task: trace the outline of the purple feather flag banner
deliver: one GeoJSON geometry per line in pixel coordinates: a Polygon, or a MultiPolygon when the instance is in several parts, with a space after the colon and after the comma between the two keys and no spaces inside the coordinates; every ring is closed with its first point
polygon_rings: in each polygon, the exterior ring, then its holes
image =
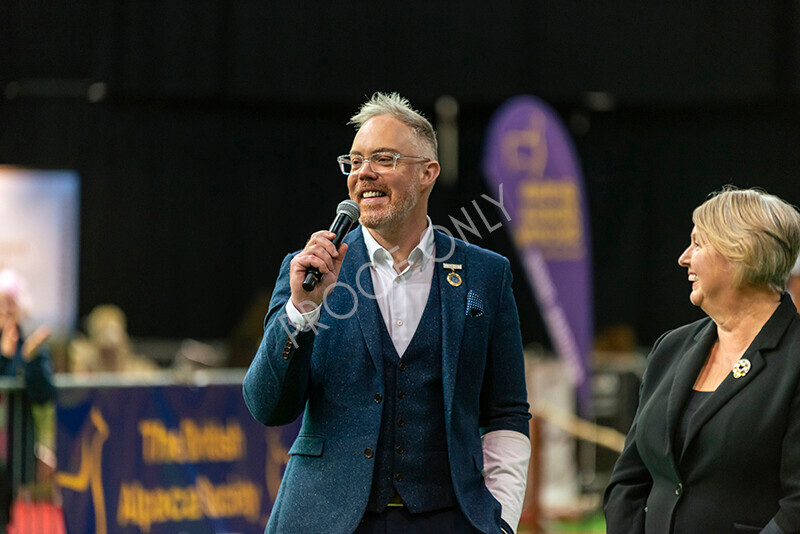
{"type": "Polygon", "coordinates": [[[510,216],[509,223],[515,245],[523,262],[550,338],[559,356],[566,362],[573,385],[578,389],[581,412],[589,410],[590,365],[593,333],[592,316],[592,288],[589,216],[582,174],[572,141],[561,120],[550,106],[535,96],[523,95],[509,99],[495,113],[489,126],[484,156],[484,173],[492,189],[499,188],[505,191],[505,206],[510,216]]]}

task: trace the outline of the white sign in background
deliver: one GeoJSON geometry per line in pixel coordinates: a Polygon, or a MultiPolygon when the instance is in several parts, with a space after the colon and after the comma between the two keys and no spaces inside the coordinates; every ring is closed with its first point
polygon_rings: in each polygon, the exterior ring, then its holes
{"type": "Polygon", "coordinates": [[[80,183],[78,173],[68,170],[37,170],[0,166],[0,268],[12,268],[25,278],[31,301],[31,316],[23,325],[28,333],[38,325],[47,324],[55,336],[69,336],[77,327],[79,236],[79,201],[80,183]]]}

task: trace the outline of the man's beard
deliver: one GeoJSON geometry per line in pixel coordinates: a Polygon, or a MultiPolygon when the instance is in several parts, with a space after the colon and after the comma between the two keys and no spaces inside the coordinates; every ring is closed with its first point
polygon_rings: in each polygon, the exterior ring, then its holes
{"type": "MultiPolygon", "coordinates": [[[[401,202],[397,204],[388,206],[388,212],[378,213],[362,213],[359,221],[361,225],[367,228],[378,230],[387,228],[391,228],[404,221],[416,206],[419,200],[416,190],[415,184],[409,184],[405,191],[399,192],[402,196],[401,202]]],[[[394,199],[394,195],[390,198],[394,199]]]]}

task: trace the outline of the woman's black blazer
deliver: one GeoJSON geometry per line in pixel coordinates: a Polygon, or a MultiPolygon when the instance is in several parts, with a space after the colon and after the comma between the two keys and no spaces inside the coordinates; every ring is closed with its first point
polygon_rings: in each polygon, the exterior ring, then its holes
{"type": "Polygon", "coordinates": [[[691,420],[685,444],[675,444],[675,437],[684,407],[694,383],[717,337],[716,325],[707,318],[666,333],[654,344],[642,382],[638,410],[605,494],[604,505],[608,534],[647,533],[709,534],[739,532],[759,532],[772,520],[786,533],[800,532],[800,318],[789,296],[784,294],[778,307],[744,354],[751,363],[751,370],[738,380],[731,373],[699,408],[691,420]]]}

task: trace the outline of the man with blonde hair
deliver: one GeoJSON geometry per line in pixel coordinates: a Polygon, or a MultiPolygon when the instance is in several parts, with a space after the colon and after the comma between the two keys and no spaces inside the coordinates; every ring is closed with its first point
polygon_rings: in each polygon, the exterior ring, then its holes
{"type": "Polygon", "coordinates": [[[315,231],[301,252],[285,257],[269,308],[263,340],[243,382],[244,399],[255,418],[267,425],[287,424],[304,412],[302,430],[289,452],[290,458],[266,531],[270,533],[514,533],[521,513],[529,458],[528,409],[519,321],[512,290],[509,262],[503,257],[437,231],[427,214],[428,199],[439,173],[436,136],[431,124],[400,95],[376,93],[351,120],[358,130],[348,153],[337,158],[352,201],[359,205],[361,227],[351,231],[338,249],[332,244],[333,232],[315,231]],[[317,268],[324,276],[311,292],[302,285],[308,269],[317,268]]]}

